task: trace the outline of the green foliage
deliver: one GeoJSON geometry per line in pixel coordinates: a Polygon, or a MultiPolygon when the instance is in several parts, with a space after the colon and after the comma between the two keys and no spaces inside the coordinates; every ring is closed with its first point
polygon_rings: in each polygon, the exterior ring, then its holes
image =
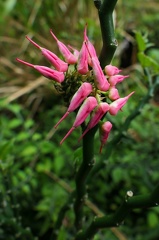
{"type": "MultiPolygon", "coordinates": [[[[49,181],[49,178],[46,173],[53,171],[53,172],[62,176],[66,175],[70,175],[69,169],[63,172],[64,167],[69,164],[68,158],[71,154],[71,149],[65,144],[61,152],[60,148],[58,146],[59,143],[47,139],[45,129],[42,133],[37,128],[36,122],[33,119],[27,118],[28,112],[21,106],[18,104],[5,105],[5,101],[1,101],[1,117],[0,122],[1,128],[0,139],[1,137],[0,150],[0,166],[1,176],[0,181],[1,195],[2,212],[1,213],[1,227],[0,236],[4,239],[12,239],[9,234],[12,233],[13,239],[26,239],[31,235],[31,239],[35,239],[35,236],[45,235],[52,223],[52,222],[56,220],[59,209],[67,195],[65,191],[52,182],[49,181]],[[35,223],[31,227],[30,223],[34,218],[35,223]],[[37,225],[42,223],[40,232],[37,225]],[[11,232],[7,232],[6,228],[11,228],[11,232]],[[29,226],[32,228],[31,232],[27,230],[29,226]],[[13,206],[17,204],[18,210],[13,206]],[[25,213],[27,209],[29,209],[29,213],[25,213]],[[34,233],[38,230],[38,234],[34,233]],[[8,197],[8,192],[11,196],[8,197]],[[7,221],[11,218],[10,222],[7,221]],[[12,217],[14,221],[12,222],[12,217]]],[[[45,122],[49,122],[53,112],[50,109],[50,113],[48,110],[48,118],[45,122]]]]}
{"type": "MultiPolygon", "coordinates": [[[[146,50],[153,46],[153,44],[149,43],[149,42],[146,35],[144,37],[140,32],[136,32],[135,34],[139,52],[138,53],[138,58],[140,63],[143,68],[147,68],[152,69],[150,70],[154,73],[158,73],[159,71],[159,65],[154,56],[156,56],[156,54],[153,54],[151,58],[151,56],[147,56],[146,54],[146,50]]],[[[155,48],[154,51],[155,53],[155,48]]]]}

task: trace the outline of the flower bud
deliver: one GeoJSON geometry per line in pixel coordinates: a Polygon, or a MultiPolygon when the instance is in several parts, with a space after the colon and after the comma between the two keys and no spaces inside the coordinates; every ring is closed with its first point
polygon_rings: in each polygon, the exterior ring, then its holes
{"type": "MultiPolygon", "coordinates": [[[[91,67],[92,67],[92,64],[90,56],[93,57],[97,58],[96,50],[95,49],[93,45],[90,41],[87,35],[85,33],[86,37],[85,35],[85,41],[87,49],[87,50],[90,55],[88,59],[88,62],[91,67]]],[[[87,25],[86,23],[85,29],[87,29],[87,25]]],[[[85,31],[86,33],[86,30],[85,31]]]]}
{"type": "Polygon", "coordinates": [[[75,64],[77,61],[77,57],[72,54],[66,46],[66,45],[64,44],[60,41],[59,41],[52,31],[51,29],[50,32],[53,37],[56,41],[58,45],[59,50],[65,59],[65,61],[69,64],[75,64]]]}
{"type": "Polygon", "coordinates": [[[97,57],[93,57],[92,59],[91,57],[92,62],[92,66],[95,77],[95,83],[98,89],[102,91],[106,91],[108,90],[110,85],[107,80],[106,77],[103,72],[98,59],[97,57]]]}
{"type": "Polygon", "coordinates": [[[109,89],[108,95],[109,99],[113,101],[119,99],[120,97],[117,89],[113,86],[112,85],[109,89]]]}
{"type": "Polygon", "coordinates": [[[81,50],[80,51],[78,61],[77,69],[79,73],[83,75],[87,74],[88,70],[89,70],[88,67],[88,62],[89,56],[88,51],[86,45],[87,36],[86,35],[86,28],[85,26],[84,33],[84,39],[81,50]]]}
{"type": "Polygon", "coordinates": [[[98,123],[101,119],[106,113],[109,109],[109,104],[105,102],[101,102],[95,109],[92,114],[91,118],[86,129],[83,133],[79,140],[81,140],[88,131],[96,125],[98,124],[98,123]]]}
{"type": "Polygon", "coordinates": [[[92,85],[89,83],[86,82],[82,84],[78,90],[74,95],[72,98],[69,106],[66,113],[64,115],[55,126],[54,128],[55,128],[68,116],[70,112],[72,112],[80,106],[80,105],[84,100],[92,91],[92,85]]]}
{"type": "Polygon", "coordinates": [[[108,121],[100,125],[99,131],[100,133],[100,138],[101,144],[99,153],[100,152],[101,154],[102,150],[102,149],[105,144],[107,140],[109,135],[112,128],[112,126],[111,122],[108,121]]]}
{"type": "Polygon", "coordinates": [[[116,100],[109,105],[109,112],[111,115],[115,115],[119,112],[118,111],[122,109],[122,108],[127,102],[130,97],[134,92],[131,93],[127,96],[123,98],[120,98],[116,100]]]}
{"type": "Polygon", "coordinates": [[[77,58],[79,57],[79,51],[73,47],[69,45],[68,44],[68,48],[72,50],[73,51],[73,55],[77,58]]]}
{"type": "Polygon", "coordinates": [[[122,82],[125,78],[129,77],[130,76],[117,75],[113,75],[115,76],[110,76],[109,78],[109,82],[111,86],[114,86],[118,83],[122,82]]]}
{"type": "Polygon", "coordinates": [[[37,70],[39,72],[44,76],[47,78],[52,79],[57,82],[60,83],[64,81],[65,77],[64,73],[62,72],[57,71],[50,68],[44,66],[34,65],[24,61],[20,59],[16,58],[17,61],[22,63],[37,70]]]}
{"type": "Polygon", "coordinates": [[[41,47],[31,39],[27,36],[25,37],[36,47],[41,50],[41,51],[43,55],[56,69],[57,70],[61,72],[66,72],[68,68],[68,64],[63,61],[59,58],[52,52],[46,49],[41,47]]]}
{"type": "Polygon", "coordinates": [[[90,97],[87,98],[82,105],[79,110],[77,114],[76,118],[72,127],[61,141],[60,144],[62,144],[65,139],[71,134],[73,130],[79,126],[85,121],[88,116],[93,110],[97,105],[97,101],[95,97],[90,96],[90,97]]]}
{"type": "Polygon", "coordinates": [[[113,66],[110,64],[111,65],[106,65],[105,68],[105,72],[108,76],[112,76],[117,74],[122,71],[120,70],[115,66],[113,66]]]}

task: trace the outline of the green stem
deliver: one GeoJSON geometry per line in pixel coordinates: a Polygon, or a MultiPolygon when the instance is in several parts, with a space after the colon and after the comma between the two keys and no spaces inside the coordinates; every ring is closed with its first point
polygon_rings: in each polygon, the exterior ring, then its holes
{"type": "Polygon", "coordinates": [[[114,28],[113,17],[113,13],[117,0],[104,0],[102,4],[99,4],[98,13],[100,22],[101,30],[102,35],[103,45],[99,58],[101,65],[102,68],[104,68],[104,66],[110,63],[112,59],[114,54],[117,47],[117,41],[115,38],[114,28]]]}
{"type": "MultiPolygon", "coordinates": [[[[86,134],[83,139],[83,160],[76,177],[76,197],[74,205],[75,219],[75,225],[77,229],[80,229],[82,226],[83,210],[82,212],[84,202],[86,195],[86,183],[90,172],[94,164],[94,136],[97,129],[97,127],[95,127],[86,134]]],[[[114,31],[113,18],[112,16],[117,0],[111,0],[113,1],[105,0],[103,2],[99,1],[94,1],[95,5],[98,9],[100,23],[102,35],[103,43],[103,45],[99,59],[102,68],[111,61],[117,46],[117,44],[116,40],[114,36],[114,31]]]]}
{"type": "Polygon", "coordinates": [[[91,224],[87,229],[80,232],[79,233],[75,239],[76,240],[86,240],[84,239],[90,240],[95,234],[98,230],[100,228],[105,228],[119,226],[123,221],[129,212],[137,208],[146,208],[155,207],[159,205],[159,183],[155,189],[154,189],[152,193],[139,196],[129,197],[128,196],[124,199],[123,203],[118,209],[115,213],[108,216],[106,216],[99,218],[94,218],[93,222],[91,224]]]}
{"type": "Polygon", "coordinates": [[[86,196],[86,186],[87,178],[94,164],[94,136],[97,129],[97,127],[95,127],[86,134],[83,139],[83,160],[81,165],[77,173],[76,178],[76,199],[74,204],[75,218],[75,225],[77,229],[80,229],[82,226],[82,221],[83,213],[82,209],[86,196]]]}

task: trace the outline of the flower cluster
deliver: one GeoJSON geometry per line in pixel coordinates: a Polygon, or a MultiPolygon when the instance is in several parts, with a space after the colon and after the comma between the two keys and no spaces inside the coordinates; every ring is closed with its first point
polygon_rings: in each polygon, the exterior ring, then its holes
{"type": "Polygon", "coordinates": [[[18,61],[37,70],[45,77],[53,80],[63,88],[65,87],[64,82],[71,84],[74,82],[76,86],[72,91],[76,89],[74,93],[72,94],[67,111],[55,126],[55,128],[72,112],[78,110],[75,120],[72,127],[61,141],[60,144],[70,135],[72,131],[82,124],[90,115],[90,118],[82,135],[79,140],[91,129],[99,123],[100,140],[101,142],[100,153],[103,146],[106,142],[112,127],[112,124],[108,121],[102,123],[102,120],[106,114],[116,115],[121,108],[125,105],[129,98],[134,92],[131,92],[128,96],[121,98],[118,92],[117,84],[123,81],[127,76],[119,75],[120,71],[117,67],[110,65],[105,66],[103,71],[101,67],[94,47],[87,36],[87,25],[84,30],[84,40],[80,51],[77,50],[70,46],[67,46],[57,39],[52,30],[50,32],[52,36],[57,43],[59,49],[65,61],[62,60],[52,52],[40,46],[27,36],[26,37],[36,48],[40,49],[43,55],[51,64],[54,68],[50,68],[45,66],[34,65],[17,58],[18,61]],[[74,66],[74,69],[71,73],[72,65],[74,66]]]}

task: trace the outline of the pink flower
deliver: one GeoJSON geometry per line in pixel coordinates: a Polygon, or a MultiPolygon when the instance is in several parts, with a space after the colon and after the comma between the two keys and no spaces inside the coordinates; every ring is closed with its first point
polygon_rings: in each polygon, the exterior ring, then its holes
{"type": "Polygon", "coordinates": [[[69,45],[68,44],[68,48],[72,50],[73,51],[73,55],[77,58],[79,57],[79,51],[73,47],[69,45]]]}
{"type": "Polygon", "coordinates": [[[89,72],[88,66],[88,62],[89,56],[88,51],[86,45],[87,36],[86,35],[86,28],[85,26],[84,33],[84,39],[81,50],[80,51],[78,61],[77,69],[79,73],[83,75],[87,74],[88,70],[89,72]]]}
{"type": "Polygon", "coordinates": [[[103,124],[101,122],[108,111],[112,115],[116,115],[127,102],[130,97],[134,92],[131,93],[125,97],[120,98],[116,85],[129,76],[119,75],[120,71],[118,68],[110,64],[104,67],[104,71],[101,67],[94,47],[87,35],[87,26],[86,24],[84,31],[83,43],[80,51],[77,50],[69,45],[67,46],[60,41],[58,39],[50,29],[50,33],[57,43],[59,50],[64,57],[65,61],[62,60],[52,52],[45,48],[43,48],[26,35],[26,37],[36,48],[40,49],[44,57],[52,64],[55,69],[38,65],[34,65],[17,58],[17,61],[35,69],[47,78],[52,79],[61,84],[65,79],[66,75],[66,82],[59,87],[62,92],[70,96],[72,92],[72,87],[76,90],[79,85],[81,85],[73,96],[66,112],[53,128],[55,128],[73,111],[78,111],[73,125],[61,141],[61,145],[69,135],[89,117],[88,124],[79,140],[91,129],[98,124],[100,125],[100,142],[101,140],[100,153],[106,141],[113,125],[108,121],[103,124]],[[74,64],[74,66],[69,68],[68,71],[69,64],[74,64]],[[81,76],[80,74],[85,75],[87,76],[81,76]],[[108,101],[110,104],[107,103],[107,99],[108,101]]]}
{"type": "Polygon", "coordinates": [[[92,91],[92,85],[89,83],[86,82],[82,84],[78,90],[74,95],[72,98],[69,106],[66,113],[64,115],[55,126],[54,128],[55,128],[68,116],[70,112],[72,112],[80,106],[80,105],[84,100],[92,91]]]}
{"type": "MultiPolygon", "coordinates": [[[[85,42],[87,49],[88,52],[91,57],[93,57],[98,58],[96,52],[96,51],[93,45],[90,41],[87,35],[86,36],[87,25],[86,23],[85,30],[85,42]]],[[[89,65],[92,66],[92,63],[90,58],[89,56],[88,61],[89,65]]]]}
{"type": "Polygon", "coordinates": [[[92,62],[92,66],[95,77],[95,83],[98,89],[102,91],[107,91],[109,89],[110,85],[107,80],[106,77],[103,72],[100,65],[98,58],[94,57],[91,58],[92,62]]]}
{"type": "Polygon", "coordinates": [[[50,68],[44,66],[34,65],[24,61],[20,59],[16,58],[17,61],[22,63],[37,70],[38,71],[44,76],[47,78],[52,79],[57,82],[60,83],[64,81],[65,77],[64,73],[62,72],[57,71],[50,68]]]}
{"type": "Polygon", "coordinates": [[[120,98],[117,88],[114,87],[116,86],[111,86],[109,89],[108,95],[109,99],[113,101],[119,99],[120,98]]]}
{"type": "Polygon", "coordinates": [[[98,104],[96,98],[91,96],[87,98],[81,106],[77,114],[76,118],[72,127],[61,141],[60,144],[62,144],[67,137],[71,134],[73,130],[79,126],[85,121],[88,116],[93,110],[97,105],[98,104]]]}
{"type": "Polygon", "coordinates": [[[66,46],[65,44],[64,44],[60,41],[59,41],[52,31],[51,29],[50,32],[53,37],[56,41],[58,45],[59,49],[59,50],[65,59],[65,61],[69,64],[75,64],[77,61],[77,57],[72,54],[66,46]]]}
{"type": "Polygon", "coordinates": [[[101,102],[95,109],[90,120],[86,129],[83,133],[79,140],[81,140],[81,138],[83,138],[86,133],[97,124],[106,113],[109,109],[109,104],[105,102],[101,102]]]}
{"type": "Polygon", "coordinates": [[[108,65],[106,66],[105,67],[105,72],[108,76],[112,76],[117,74],[122,71],[120,70],[115,66],[109,65],[108,65]]]}
{"type": "Polygon", "coordinates": [[[57,70],[61,72],[66,72],[68,68],[68,64],[63,61],[59,58],[53,53],[50,51],[46,49],[41,47],[31,39],[27,36],[25,37],[36,47],[42,51],[42,53],[46,59],[50,61],[50,62],[56,69],[57,70]]]}
{"type": "Polygon", "coordinates": [[[102,150],[102,149],[105,144],[107,140],[109,135],[112,128],[112,126],[111,122],[108,121],[106,122],[101,125],[100,126],[100,130],[99,128],[100,134],[100,138],[101,144],[99,153],[100,152],[101,154],[102,150]]]}
{"type": "Polygon", "coordinates": [[[130,97],[134,92],[131,93],[127,96],[123,98],[120,98],[116,100],[109,105],[109,112],[111,115],[115,115],[119,112],[118,111],[122,109],[122,108],[127,102],[130,97]]]}
{"type": "Polygon", "coordinates": [[[130,76],[117,75],[113,75],[115,76],[110,76],[109,78],[109,82],[111,86],[114,86],[118,83],[122,82],[125,78],[129,77],[130,76]]]}
{"type": "MultiPolygon", "coordinates": [[[[95,58],[93,57],[98,58],[96,52],[96,51],[93,45],[89,40],[89,38],[86,42],[87,48],[89,52],[91,55],[91,57],[95,58]]],[[[91,65],[91,64],[90,63],[90,65],[91,65]]]]}

